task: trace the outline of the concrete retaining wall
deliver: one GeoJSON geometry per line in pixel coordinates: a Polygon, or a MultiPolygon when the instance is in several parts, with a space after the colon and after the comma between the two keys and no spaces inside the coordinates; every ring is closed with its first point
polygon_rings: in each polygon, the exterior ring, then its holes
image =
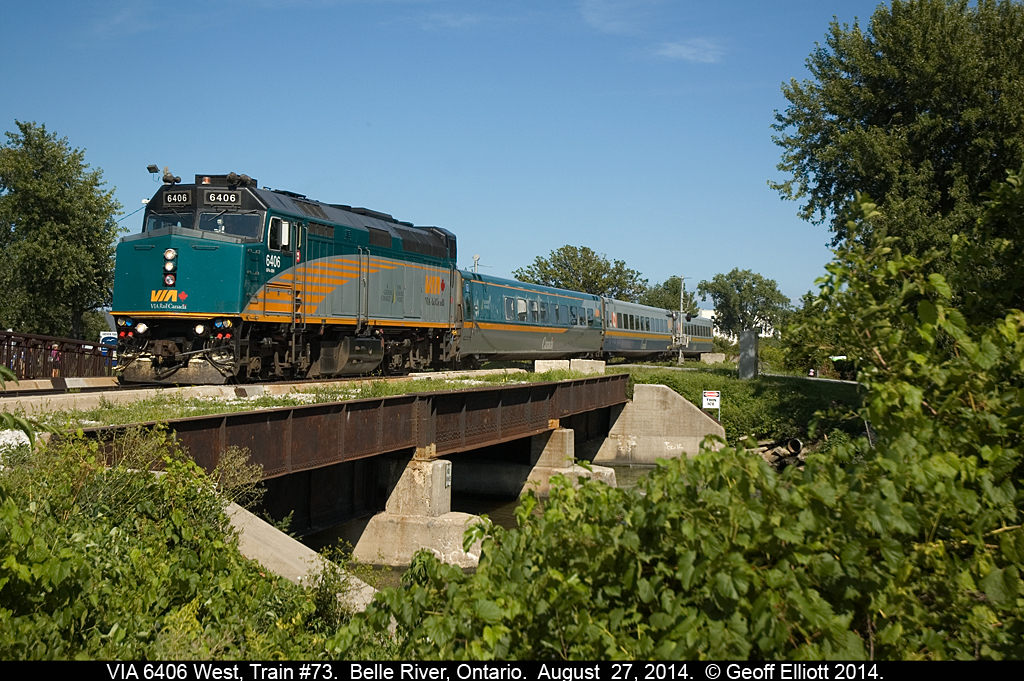
{"type": "MultiPolygon", "coordinates": [[[[297,584],[308,585],[324,566],[324,559],[316,552],[232,502],[227,511],[231,524],[239,532],[239,549],[243,556],[258,562],[272,572],[284,577],[297,584]]],[[[345,582],[345,592],[338,595],[351,610],[364,610],[376,592],[374,588],[349,575],[345,582]]]]}
{"type": "Polygon", "coordinates": [[[577,359],[569,360],[535,360],[534,365],[534,373],[541,373],[556,370],[569,371],[567,370],[576,371],[586,374],[604,374],[606,369],[606,362],[599,360],[577,359]]]}
{"type": "Polygon", "coordinates": [[[612,426],[608,437],[602,445],[593,462],[600,464],[653,464],[658,458],[677,458],[684,455],[693,456],[698,453],[700,444],[708,434],[725,438],[724,428],[715,420],[684,398],[664,385],[637,384],[634,389],[634,399],[622,406],[620,413],[612,413],[612,426]]]}

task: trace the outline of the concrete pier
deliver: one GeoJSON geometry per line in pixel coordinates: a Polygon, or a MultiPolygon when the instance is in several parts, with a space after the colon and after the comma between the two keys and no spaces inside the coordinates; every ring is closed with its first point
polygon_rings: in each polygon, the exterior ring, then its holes
{"type": "Polygon", "coordinates": [[[432,447],[417,450],[412,459],[381,457],[381,473],[388,482],[388,496],[384,512],[353,524],[353,557],[363,562],[394,566],[409,565],[413,556],[421,547],[430,550],[442,561],[462,567],[475,567],[479,560],[479,546],[471,547],[469,553],[463,549],[463,536],[470,527],[482,520],[477,516],[451,511],[451,493],[452,465],[449,461],[432,459],[432,447]]]}

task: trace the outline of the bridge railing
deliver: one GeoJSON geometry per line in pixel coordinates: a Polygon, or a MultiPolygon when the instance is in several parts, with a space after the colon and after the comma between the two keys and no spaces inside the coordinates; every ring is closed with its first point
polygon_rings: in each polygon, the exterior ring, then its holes
{"type": "Polygon", "coordinates": [[[97,342],[89,342],[73,339],[0,331],[0,364],[12,370],[18,380],[47,379],[61,377],[91,377],[112,375],[115,364],[112,348],[105,348],[97,342]]]}

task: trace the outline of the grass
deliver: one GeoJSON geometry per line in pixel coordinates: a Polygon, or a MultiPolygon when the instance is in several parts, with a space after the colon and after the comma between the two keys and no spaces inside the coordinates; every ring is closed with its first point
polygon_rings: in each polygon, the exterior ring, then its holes
{"type": "Polygon", "coordinates": [[[298,388],[285,395],[264,395],[226,399],[214,397],[190,397],[178,392],[161,393],[155,396],[128,403],[114,403],[101,396],[99,406],[88,409],[70,409],[52,413],[46,416],[43,428],[53,432],[62,432],[79,428],[167,420],[223,413],[296,406],[419,393],[466,390],[487,385],[507,385],[521,383],[546,382],[585,378],[585,373],[556,370],[539,374],[516,372],[510,372],[457,379],[439,379],[429,378],[406,381],[377,380],[320,385],[307,388],[298,388]]]}

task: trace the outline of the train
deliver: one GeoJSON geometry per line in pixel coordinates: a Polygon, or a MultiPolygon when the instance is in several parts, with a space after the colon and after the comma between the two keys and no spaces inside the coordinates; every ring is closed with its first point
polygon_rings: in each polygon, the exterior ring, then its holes
{"type": "Polygon", "coordinates": [[[375,374],[400,374],[432,368],[475,368],[485,361],[623,357],[640,360],[678,354],[693,356],[713,350],[711,320],[600,296],[493,277],[457,268],[457,236],[441,227],[415,225],[374,210],[313,200],[299,193],[263,187],[246,174],[196,175],[192,185],[167,172],[160,188],[146,205],[141,232],[123,237],[117,244],[112,312],[115,319],[120,376],[123,382],[210,384],[375,374]]]}

